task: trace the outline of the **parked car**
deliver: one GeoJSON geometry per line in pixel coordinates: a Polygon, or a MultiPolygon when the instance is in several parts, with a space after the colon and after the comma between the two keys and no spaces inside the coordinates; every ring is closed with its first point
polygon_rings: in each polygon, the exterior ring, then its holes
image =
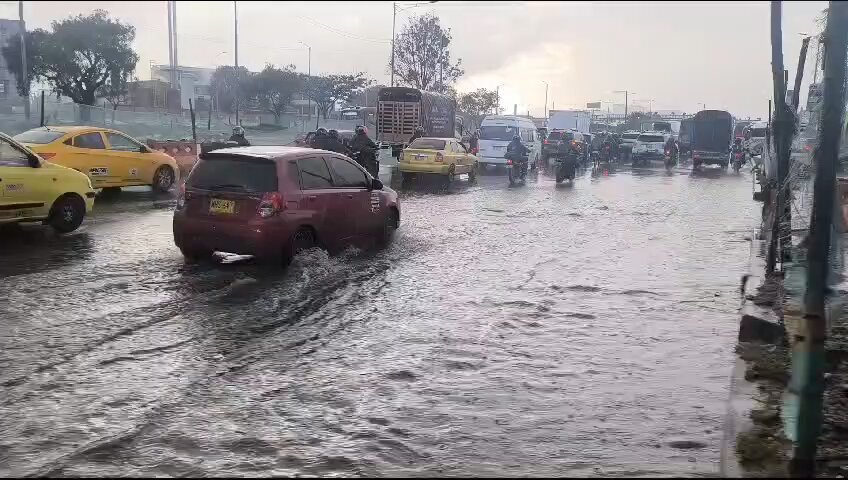
{"type": "Polygon", "coordinates": [[[479,166],[477,157],[469,152],[464,144],[453,138],[440,138],[422,137],[415,140],[401,152],[398,167],[404,182],[412,181],[415,176],[420,174],[439,175],[444,176],[445,181],[448,185],[455,180],[456,175],[467,174],[470,182],[475,182],[479,166]]]}
{"type": "Polygon", "coordinates": [[[129,186],[147,185],[152,187],[155,191],[166,192],[177,182],[179,169],[176,160],[167,154],[156,151],[121,132],[97,127],[72,126],[42,127],[24,132],[15,136],[15,140],[25,145],[49,162],[71,168],[85,174],[89,177],[94,188],[117,188],[129,186]]]}
{"type": "Polygon", "coordinates": [[[296,147],[254,146],[218,150],[202,155],[181,189],[173,219],[174,242],[188,260],[210,257],[214,251],[251,255],[286,263],[300,251],[318,246],[334,252],[351,245],[366,248],[378,242],[388,242],[400,221],[400,207],[397,194],[350,159],[334,152],[296,147]]]}
{"type": "Polygon", "coordinates": [[[80,172],[45,161],[25,146],[4,134],[0,133],[0,224],[32,222],[44,222],[60,233],[68,233],[77,229],[83,221],[86,214],[92,210],[96,193],[88,177],[80,172]]]}
{"type": "Polygon", "coordinates": [[[662,132],[644,132],[638,136],[632,150],[631,157],[634,165],[640,163],[647,166],[652,160],[663,160],[666,137],[662,132]]]}

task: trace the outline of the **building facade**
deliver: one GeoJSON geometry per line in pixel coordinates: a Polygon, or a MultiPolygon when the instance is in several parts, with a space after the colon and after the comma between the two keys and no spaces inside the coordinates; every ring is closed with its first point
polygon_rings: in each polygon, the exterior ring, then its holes
{"type": "MultiPolygon", "coordinates": [[[[22,98],[18,95],[16,77],[9,69],[4,56],[0,54],[0,102],[4,105],[21,102],[22,98]]],[[[20,34],[21,30],[21,22],[18,20],[0,19],[0,46],[6,47],[12,39],[20,34]]]]}

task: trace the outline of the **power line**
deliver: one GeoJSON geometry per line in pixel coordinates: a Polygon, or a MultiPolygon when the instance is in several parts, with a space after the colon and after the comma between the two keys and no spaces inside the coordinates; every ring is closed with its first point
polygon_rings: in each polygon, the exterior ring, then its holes
{"type": "Polygon", "coordinates": [[[300,18],[334,33],[352,39],[374,43],[387,44],[391,43],[391,39],[385,39],[369,37],[365,37],[332,27],[322,23],[309,17],[298,15],[291,15],[294,17],[300,18]]]}

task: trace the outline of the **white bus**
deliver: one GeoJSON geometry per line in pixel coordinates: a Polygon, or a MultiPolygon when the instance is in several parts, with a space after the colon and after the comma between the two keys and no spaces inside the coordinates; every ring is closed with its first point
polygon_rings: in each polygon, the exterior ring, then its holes
{"type": "Polygon", "coordinates": [[[529,118],[517,116],[487,116],[481,121],[478,158],[481,169],[506,164],[505,154],[507,146],[512,140],[513,136],[518,135],[526,146],[531,149],[530,158],[531,168],[536,168],[541,154],[541,141],[536,130],[536,126],[529,118]]]}

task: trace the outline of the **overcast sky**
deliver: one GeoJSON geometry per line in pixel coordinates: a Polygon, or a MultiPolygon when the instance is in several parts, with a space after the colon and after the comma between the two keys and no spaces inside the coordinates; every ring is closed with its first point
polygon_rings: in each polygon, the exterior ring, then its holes
{"type": "MultiPolygon", "coordinates": [[[[520,111],[542,115],[545,98],[544,80],[549,83],[548,108],[584,107],[589,100],[623,103],[623,96],[612,91],[630,89],[632,103],[648,105],[650,99],[654,110],[673,109],[695,112],[702,107],[725,109],[737,116],[766,116],[771,89],[769,2],[644,2],[618,3],[498,2],[485,0],[478,2],[443,2],[408,8],[413,2],[400,2],[396,25],[399,32],[410,16],[430,11],[440,16],[443,26],[451,29],[453,40],[450,46],[453,58],[461,58],[466,73],[457,86],[459,91],[501,86],[502,105],[509,111],[516,102],[520,111]]],[[[254,71],[268,63],[291,64],[306,73],[308,57],[302,42],[312,47],[312,73],[329,73],[363,71],[379,82],[387,83],[392,25],[392,2],[239,2],[239,62],[254,71]]],[[[151,63],[168,63],[167,7],[165,1],[133,2],[44,2],[26,1],[23,8],[29,28],[46,27],[54,20],[100,8],[137,27],[135,47],[141,58],[136,73],[141,80],[149,78],[151,63]]],[[[233,2],[178,1],[178,54],[180,65],[211,66],[233,62],[233,2]]],[[[794,78],[802,33],[817,34],[815,19],[827,2],[783,2],[784,63],[794,78]]],[[[16,2],[0,2],[0,13],[6,18],[17,18],[16,2]]],[[[811,79],[815,45],[813,41],[805,82],[806,86],[811,79]]]]}

